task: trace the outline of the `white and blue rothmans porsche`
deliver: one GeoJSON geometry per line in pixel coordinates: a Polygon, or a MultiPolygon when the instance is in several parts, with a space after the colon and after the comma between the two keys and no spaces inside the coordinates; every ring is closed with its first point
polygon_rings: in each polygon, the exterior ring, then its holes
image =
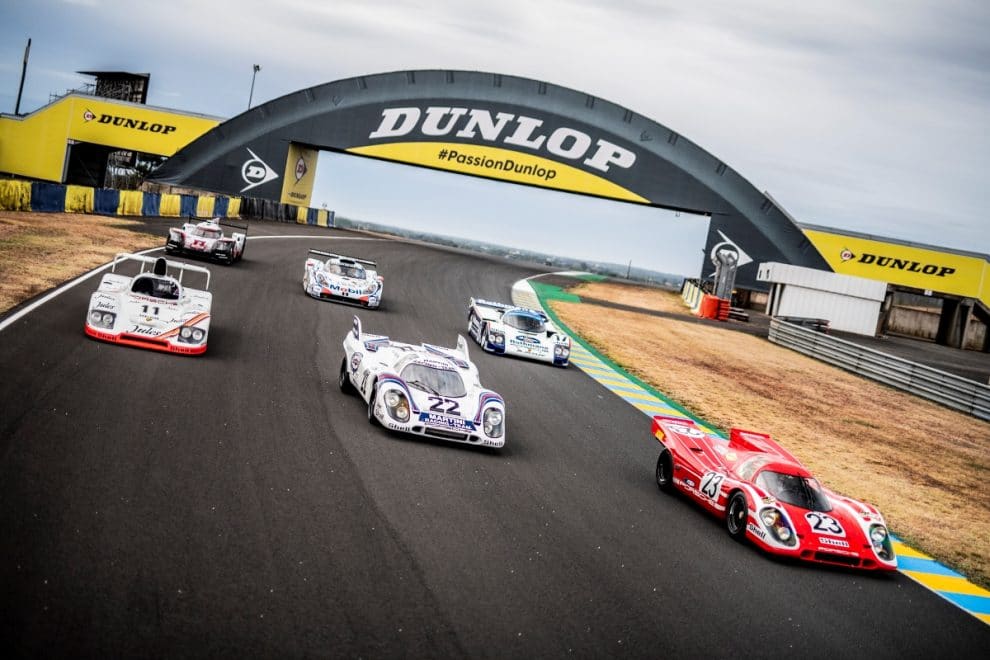
{"type": "Polygon", "coordinates": [[[383,290],[383,277],[378,274],[376,262],[310,249],[309,253],[326,257],[326,259],[307,258],[304,271],[303,286],[306,293],[314,298],[355,304],[374,309],[381,305],[383,290]]]}
{"type": "Polygon", "coordinates": [[[340,366],[339,387],[346,393],[357,392],[367,403],[368,421],[391,430],[455,442],[493,448],[503,447],[506,439],[505,404],[501,396],[481,386],[477,368],[470,360],[466,340],[460,335],[455,349],[426,344],[415,345],[393,341],[386,336],[363,333],[360,318],[355,315],[352,328],[343,341],[345,353],[340,366]]]}
{"type": "Polygon", "coordinates": [[[208,291],[210,272],[202,267],[134,254],[122,253],[117,255],[112,263],[111,272],[104,274],[97,290],[92,294],[84,328],[86,334],[97,340],[160,351],[192,355],[200,354],[206,351],[211,316],[212,294],[208,291]],[[205,289],[201,290],[183,285],[182,280],[186,271],[205,275],[205,289]],[[141,266],[137,275],[127,275],[116,272],[119,265],[128,262],[135,262],[141,266]]]}
{"type": "Polygon", "coordinates": [[[471,298],[469,302],[468,321],[468,333],[487,352],[517,356],[550,363],[565,368],[569,363],[571,339],[554,326],[544,312],[495,302],[471,298]]]}

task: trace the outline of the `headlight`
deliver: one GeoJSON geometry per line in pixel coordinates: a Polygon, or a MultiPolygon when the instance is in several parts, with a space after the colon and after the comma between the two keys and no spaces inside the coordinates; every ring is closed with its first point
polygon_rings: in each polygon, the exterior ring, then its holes
{"type": "Polygon", "coordinates": [[[198,343],[203,341],[206,336],[206,331],[200,328],[191,326],[182,326],[179,331],[179,340],[188,343],[198,343]]]}
{"type": "Polygon", "coordinates": [[[483,417],[484,433],[490,437],[501,437],[503,430],[503,414],[501,410],[497,408],[488,408],[485,412],[483,417]]]}
{"type": "Polygon", "coordinates": [[[774,538],[786,546],[792,546],[796,544],[796,539],[794,533],[786,519],[777,508],[768,507],[760,510],[759,515],[761,521],[774,538]]]}
{"type": "Polygon", "coordinates": [[[491,333],[490,337],[491,343],[498,345],[504,344],[504,334],[495,332],[497,333],[491,333]]]}
{"type": "Polygon", "coordinates": [[[569,353],[567,346],[563,345],[556,345],[554,351],[555,355],[559,357],[566,357],[569,353]]]}
{"type": "Polygon", "coordinates": [[[387,390],[384,394],[383,398],[388,414],[397,421],[405,423],[409,420],[410,416],[409,404],[405,394],[397,390],[387,390]]]}
{"type": "Polygon", "coordinates": [[[102,327],[107,329],[112,328],[115,322],[116,314],[108,312],[101,312],[97,310],[92,310],[89,315],[89,321],[92,325],[102,327]]]}
{"type": "Polygon", "coordinates": [[[869,529],[869,536],[872,543],[874,552],[882,559],[889,561],[893,559],[894,555],[888,531],[882,524],[872,524],[869,529]]]}

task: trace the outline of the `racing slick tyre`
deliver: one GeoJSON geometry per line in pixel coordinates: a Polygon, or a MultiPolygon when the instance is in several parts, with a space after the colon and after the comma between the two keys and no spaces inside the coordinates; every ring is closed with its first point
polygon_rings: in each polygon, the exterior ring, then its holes
{"type": "Polygon", "coordinates": [[[746,524],[748,516],[748,506],[745,494],[741,491],[737,491],[732,494],[729,500],[726,510],[726,527],[729,534],[734,540],[741,542],[745,540],[746,532],[746,524]]]}
{"type": "Polygon", "coordinates": [[[656,467],[656,482],[660,491],[670,494],[675,491],[673,480],[673,465],[672,456],[669,450],[664,448],[659,455],[656,467]]]}
{"type": "Polygon", "coordinates": [[[351,394],[355,391],[353,386],[350,381],[348,373],[348,366],[346,357],[342,359],[338,381],[339,386],[341,391],[346,394],[351,394]]]}
{"type": "Polygon", "coordinates": [[[373,385],[370,397],[369,396],[367,411],[368,422],[373,426],[379,426],[380,424],[374,413],[374,410],[377,397],[377,385],[373,385]]]}

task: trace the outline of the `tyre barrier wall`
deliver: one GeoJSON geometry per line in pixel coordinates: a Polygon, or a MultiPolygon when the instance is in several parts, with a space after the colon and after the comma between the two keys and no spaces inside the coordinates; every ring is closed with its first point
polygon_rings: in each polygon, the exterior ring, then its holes
{"type": "Polygon", "coordinates": [[[0,210],[18,211],[86,213],[109,215],[157,217],[221,217],[289,222],[332,228],[334,224],[334,212],[323,209],[316,209],[252,198],[233,198],[224,196],[142,192],[17,180],[0,180],[0,210]]]}

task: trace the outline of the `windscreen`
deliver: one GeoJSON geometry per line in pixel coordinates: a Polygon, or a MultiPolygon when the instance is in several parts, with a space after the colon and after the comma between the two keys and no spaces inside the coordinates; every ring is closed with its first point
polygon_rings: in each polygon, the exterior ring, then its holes
{"type": "Polygon", "coordinates": [[[400,376],[409,386],[440,396],[458,398],[466,395],[466,391],[461,375],[455,371],[436,368],[421,364],[414,363],[406,366],[401,372],[400,376]]]}
{"type": "Polygon", "coordinates": [[[175,300],[179,298],[180,289],[178,284],[173,280],[169,278],[160,278],[152,276],[139,276],[133,281],[131,291],[136,294],[151,296],[157,298],[169,300],[175,300]]]}
{"type": "Polygon", "coordinates": [[[794,506],[813,511],[830,511],[832,507],[817,481],[811,478],[765,470],[756,479],[755,484],[763,489],[781,501],[794,506]]]}
{"type": "Polygon", "coordinates": [[[197,228],[192,232],[194,236],[210,239],[216,239],[222,237],[222,231],[218,229],[206,228],[197,228]]]}
{"type": "Polygon", "coordinates": [[[518,330],[535,333],[544,331],[545,327],[544,320],[535,315],[526,313],[511,312],[504,315],[502,320],[505,324],[518,330]]]}

